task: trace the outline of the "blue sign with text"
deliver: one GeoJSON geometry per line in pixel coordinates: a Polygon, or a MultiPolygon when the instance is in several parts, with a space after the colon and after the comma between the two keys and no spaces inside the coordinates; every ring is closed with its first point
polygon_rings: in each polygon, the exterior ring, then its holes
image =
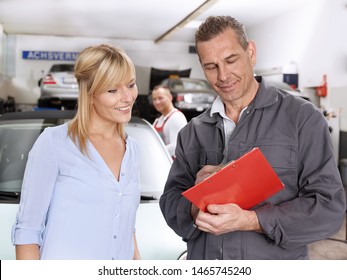
{"type": "Polygon", "coordinates": [[[45,60],[64,61],[75,61],[79,53],[80,52],[70,52],[50,51],[22,51],[22,57],[23,59],[34,60],[45,60]]]}

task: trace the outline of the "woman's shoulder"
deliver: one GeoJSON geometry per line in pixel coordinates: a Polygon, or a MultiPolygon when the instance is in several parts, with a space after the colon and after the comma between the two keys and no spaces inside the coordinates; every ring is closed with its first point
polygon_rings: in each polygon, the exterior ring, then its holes
{"type": "Polygon", "coordinates": [[[49,147],[51,148],[60,146],[61,142],[67,140],[61,140],[64,138],[66,139],[67,133],[67,124],[61,124],[63,125],[52,126],[44,128],[42,132],[37,138],[33,147],[33,149],[40,149],[45,147],[49,147]]]}
{"type": "Polygon", "coordinates": [[[68,135],[68,123],[64,123],[64,124],[57,125],[55,126],[51,126],[44,128],[44,129],[39,137],[39,140],[42,141],[52,141],[56,142],[66,138],[68,135]]]}
{"type": "Polygon", "coordinates": [[[53,135],[56,136],[63,135],[67,135],[68,127],[68,123],[63,123],[65,124],[58,124],[60,125],[46,127],[43,132],[45,134],[53,135]]]}

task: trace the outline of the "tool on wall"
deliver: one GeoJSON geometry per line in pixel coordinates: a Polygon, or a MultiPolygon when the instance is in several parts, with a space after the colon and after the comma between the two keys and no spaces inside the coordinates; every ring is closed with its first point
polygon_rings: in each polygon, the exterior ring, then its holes
{"type": "Polygon", "coordinates": [[[325,73],[323,76],[323,84],[320,86],[316,87],[316,92],[317,96],[322,97],[326,97],[327,95],[327,78],[325,73]]]}

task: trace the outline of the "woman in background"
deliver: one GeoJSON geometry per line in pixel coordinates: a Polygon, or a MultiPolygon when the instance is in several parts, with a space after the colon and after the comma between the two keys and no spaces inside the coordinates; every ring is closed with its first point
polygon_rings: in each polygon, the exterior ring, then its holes
{"type": "Polygon", "coordinates": [[[78,109],[74,119],[62,125],[45,129],[34,145],[29,155],[23,182],[21,202],[13,230],[12,240],[16,247],[16,259],[140,259],[135,234],[135,218],[140,200],[139,159],[137,144],[134,139],[125,134],[124,125],[130,121],[133,104],[138,94],[135,78],[135,68],[129,57],[121,50],[108,45],[100,45],[86,48],[80,53],[75,65],[75,74],[79,87],[78,109]]]}

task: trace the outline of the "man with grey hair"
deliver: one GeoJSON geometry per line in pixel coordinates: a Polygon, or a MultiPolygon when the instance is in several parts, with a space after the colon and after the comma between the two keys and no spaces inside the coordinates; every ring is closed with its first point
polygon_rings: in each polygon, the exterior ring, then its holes
{"type": "MultiPolygon", "coordinates": [[[[346,207],[345,196],[341,180],[333,155],[333,150],[327,123],[321,111],[308,101],[293,96],[269,84],[261,77],[255,77],[253,69],[256,62],[256,46],[254,42],[247,39],[242,24],[230,16],[215,16],[207,19],[198,29],[195,37],[197,53],[205,76],[218,95],[211,108],[192,120],[178,135],[176,158],[170,171],[163,195],[160,200],[160,207],[169,226],[188,243],[188,259],[308,259],[308,244],[331,236],[339,230],[345,215],[346,207]],[[236,204],[210,204],[204,213],[182,196],[182,192],[203,180],[221,168],[219,165],[235,160],[255,147],[259,147],[285,186],[283,190],[251,209],[242,209],[236,204]]],[[[248,170],[251,177],[254,170],[248,170]]]]}

